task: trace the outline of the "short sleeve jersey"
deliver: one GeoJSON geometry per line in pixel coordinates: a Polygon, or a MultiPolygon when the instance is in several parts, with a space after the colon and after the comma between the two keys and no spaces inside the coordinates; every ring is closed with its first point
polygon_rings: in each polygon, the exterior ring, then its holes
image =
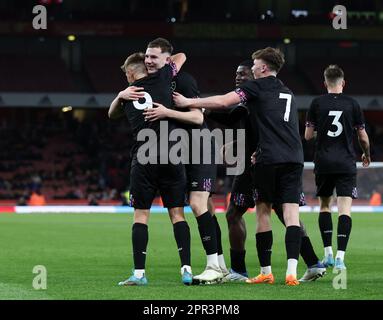
{"type": "Polygon", "coordinates": [[[355,173],[356,169],[355,152],[353,144],[353,135],[355,129],[364,129],[365,127],[363,114],[357,101],[350,97],[343,94],[336,94],[330,93],[314,99],[311,104],[307,114],[306,123],[306,127],[313,127],[317,134],[314,160],[316,173],[326,174],[331,173],[355,173]]]}
{"type": "Polygon", "coordinates": [[[299,131],[299,122],[297,108],[295,98],[292,92],[280,80],[273,76],[271,76],[245,82],[234,91],[240,96],[241,102],[246,104],[250,113],[249,119],[253,135],[258,131],[258,138],[257,163],[261,163],[267,165],[273,164],[294,163],[303,164],[303,152],[302,143],[299,131]]]}
{"type": "Polygon", "coordinates": [[[160,131],[161,123],[168,125],[168,130],[167,135],[175,126],[174,122],[169,120],[163,120],[150,122],[145,120],[143,113],[147,106],[152,107],[152,102],[157,102],[162,104],[166,107],[170,107],[172,104],[172,94],[171,83],[173,78],[177,72],[175,64],[167,64],[157,72],[146,77],[138,80],[130,85],[135,86],[144,87],[145,97],[136,101],[126,100],[123,104],[124,111],[132,128],[134,140],[134,145],[132,149],[132,153],[135,153],[141,145],[145,143],[144,141],[137,141],[137,136],[141,129],[150,129],[154,130],[157,136],[157,143],[161,139],[160,135],[165,133],[164,129],[160,131]]]}

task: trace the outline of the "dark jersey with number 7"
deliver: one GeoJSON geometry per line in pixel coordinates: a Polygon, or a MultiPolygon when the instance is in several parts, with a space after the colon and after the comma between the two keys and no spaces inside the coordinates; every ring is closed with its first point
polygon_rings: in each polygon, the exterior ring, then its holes
{"type": "Polygon", "coordinates": [[[246,82],[238,86],[235,91],[240,96],[242,103],[246,103],[250,114],[250,121],[253,127],[258,127],[259,141],[256,157],[256,161],[265,165],[275,164],[292,163],[303,164],[303,151],[301,139],[299,131],[299,122],[297,108],[293,93],[280,80],[273,76],[270,76],[246,82]]]}
{"type": "Polygon", "coordinates": [[[334,173],[356,173],[356,168],[355,153],[353,143],[353,137],[354,129],[362,129],[365,127],[363,114],[359,105],[356,100],[343,94],[337,94],[331,93],[318,97],[313,100],[307,114],[306,126],[313,127],[317,134],[314,162],[315,164],[315,173],[325,174],[334,173]]]}

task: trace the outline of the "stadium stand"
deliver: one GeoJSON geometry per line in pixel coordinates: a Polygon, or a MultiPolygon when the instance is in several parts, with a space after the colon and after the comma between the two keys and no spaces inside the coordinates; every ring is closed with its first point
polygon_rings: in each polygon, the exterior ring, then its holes
{"type": "Polygon", "coordinates": [[[64,61],[57,57],[45,56],[34,56],[0,55],[0,74],[7,75],[0,78],[0,91],[18,92],[22,91],[27,92],[74,92],[78,91],[74,85],[72,77],[65,64],[64,61]]]}

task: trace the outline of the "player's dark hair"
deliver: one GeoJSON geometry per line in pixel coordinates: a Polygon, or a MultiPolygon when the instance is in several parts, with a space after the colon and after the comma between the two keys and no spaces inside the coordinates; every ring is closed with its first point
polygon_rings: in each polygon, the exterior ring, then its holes
{"type": "Polygon", "coordinates": [[[330,84],[336,84],[337,81],[341,79],[343,80],[344,78],[344,73],[342,69],[337,65],[330,65],[325,69],[324,73],[324,77],[326,82],[330,84]]]}
{"type": "Polygon", "coordinates": [[[252,68],[253,64],[253,60],[249,59],[243,61],[238,65],[240,66],[244,66],[250,69],[252,68]]]}
{"type": "Polygon", "coordinates": [[[255,51],[252,55],[252,59],[260,59],[264,61],[271,71],[275,71],[278,73],[284,64],[285,62],[284,58],[284,54],[279,49],[270,47],[266,47],[266,48],[259,50],[255,51]]]}
{"type": "Polygon", "coordinates": [[[137,52],[128,56],[124,63],[121,67],[122,71],[125,72],[127,67],[135,65],[136,66],[143,66],[145,69],[145,54],[141,52],[137,52]]]}
{"type": "Polygon", "coordinates": [[[170,54],[171,56],[173,52],[173,48],[171,44],[167,39],[161,38],[156,38],[156,39],[150,42],[149,43],[147,47],[148,48],[159,48],[161,49],[161,53],[163,53],[165,52],[170,54]]]}

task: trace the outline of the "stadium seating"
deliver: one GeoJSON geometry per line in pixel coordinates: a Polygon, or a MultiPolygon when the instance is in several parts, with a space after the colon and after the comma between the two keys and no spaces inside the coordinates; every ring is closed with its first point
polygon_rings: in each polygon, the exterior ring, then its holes
{"type": "Polygon", "coordinates": [[[70,73],[61,59],[56,57],[45,56],[41,57],[34,56],[0,55],[0,74],[7,75],[0,77],[0,91],[21,92],[73,92],[78,91],[74,85],[70,73]]]}

